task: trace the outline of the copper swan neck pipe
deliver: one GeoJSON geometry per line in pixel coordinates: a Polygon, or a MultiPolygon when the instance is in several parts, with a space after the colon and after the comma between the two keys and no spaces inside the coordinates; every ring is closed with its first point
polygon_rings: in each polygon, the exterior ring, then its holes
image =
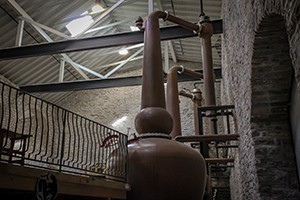
{"type": "Polygon", "coordinates": [[[143,75],[141,109],[137,115],[135,119],[135,125],[136,129],[139,134],[155,133],[159,133],[168,134],[172,131],[173,123],[172,117],[166,109],[163,74],[161,51],[160,39],[159,18],[173,22],[195,31],[199,31],[200,27],[194,24],[170,15],[166,12],[160,11],[155,11],[150,14],[147,19],[145,23],[144,38],[144,50],[143,71],[143,75]]]}
{"type": "Polygon", "coordinates": [[[179,101],[178,90],[177,75],[178,71],[183,71],[183,67],[179,65],[175,65],[169,69],[167,76],[167,97],[166,95],[167,101],[167,110],[171,115],[173,119],[173,128],[170,134],[171,137],[174,138],[178,135],[181,135],[181,127],[180,110],[179,101]]]}
{"type": "MultiPolygon", "coordinates": [[[[169,69],[167,76],[167,110],[171,115],[173,119],[173,128],[170,134],[171,137],[174,138],[177,136],[182,134],[181,127],[180,110],[179,101],[178,82],[177,77],[177,73],[184,74],[185,74],[192,77],[196,77],[200,79],[204,77],[201,73],[193,71],[184,67],[180,65],[175,65],[169,69]]],[[[190,95],[193,97],[190,97],[194,99],[194,95],[190,95]]]]}

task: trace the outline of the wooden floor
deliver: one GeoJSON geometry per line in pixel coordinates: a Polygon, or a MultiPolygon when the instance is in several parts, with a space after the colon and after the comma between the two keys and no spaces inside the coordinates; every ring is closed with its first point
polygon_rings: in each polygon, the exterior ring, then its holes
{"type": "MultiPolygon", "coordinates": [[[[103,178],[80,176],[62,173],[54,172],[49,172],[56,177],[57,183],[57,199],[82,199],[80,200],[97,199],[99,200],[104,199],[112,199],[117,200],[126,199],[125,183],[114,181],[108,180],[103,178]]],[[[13,197],[23,197],[20,199],[35,199],[35,188],[37,181],[41,175],[45,175],[48,171],[38,169],[19,166],[4,163],[0,163],[0,199],[10,199],[13,197]]]]}

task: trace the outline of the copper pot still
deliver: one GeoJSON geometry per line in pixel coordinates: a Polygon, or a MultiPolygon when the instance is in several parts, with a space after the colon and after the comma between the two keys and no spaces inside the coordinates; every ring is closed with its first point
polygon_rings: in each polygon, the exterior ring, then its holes
{"type": "Polygon", "coordinates": [[[145,23],[144,42],[143,77],[142,90],[142,99],[141,110],[137,115],[135,121],[136,130],[139,134],[139,139],[128,144],[128,170],[127,181],[130,186],[127,195],[127,199],[132,200],[202,200],[205,191],[206,179],[206,164],[204,158],[200,153],[186,145],[171,139],[169,135],[172,130],[172,116],[166,111],[164,88],[161,53],[159,26],[159,17],[174,22],[176,18],[172,16],[170,20],[170,16],[166,13],[161,11],[155,11],[149,15],[145,23]]]}

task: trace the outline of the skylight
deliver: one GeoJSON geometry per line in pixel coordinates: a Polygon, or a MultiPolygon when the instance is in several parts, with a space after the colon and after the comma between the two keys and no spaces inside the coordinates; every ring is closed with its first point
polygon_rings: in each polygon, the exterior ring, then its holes
{"type": "Polygon", "coordinates": [[[69,23],[66,26],[66,27],[71,34],[71,37],[75,37],[88,27],[94,22],[93,18],[89,15],[88,15],[81,17],[77,19],[73,20],[69,23]]]}
{"type": "Polygon", "coordinates": [[[91,14],[99,13],[104,11],[105,10],[101,5],[97,4],[96,5],[92,7],[92,11],[91,14]]]}

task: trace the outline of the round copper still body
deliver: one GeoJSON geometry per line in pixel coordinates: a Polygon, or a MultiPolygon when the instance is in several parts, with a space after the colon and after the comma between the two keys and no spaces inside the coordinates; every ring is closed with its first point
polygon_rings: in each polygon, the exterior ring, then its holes
{"type": "Polygon", "coordinates": [[[206,166],[204,158],[200,153],[184,144],[167,138],[151,137],[146,138],[141,138],[128,145],[128,157],[129,161],[128,170],[128,175],[127,180],[131,187],[131,191],[128,191],[127,199],[132,200],[202,200],[205,191],[206,179],[206,166]]]}

